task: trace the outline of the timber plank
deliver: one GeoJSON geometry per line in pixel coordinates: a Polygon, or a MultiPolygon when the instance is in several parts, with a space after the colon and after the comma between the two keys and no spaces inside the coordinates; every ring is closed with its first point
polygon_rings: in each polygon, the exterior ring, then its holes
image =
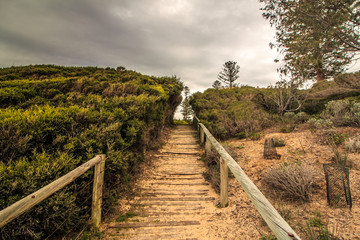
{"type": "Polygon", "coordinates": [[[109,228],[131,228],[150,227],[156,227],[175,226],[181,226],[196,225],[200,225],[200,222],[198,221],[169,221],[167,222],[133,222],[119,223],[111,224],[110,223],[109,228]]]}
{"type": "Polygon", "coordinates": [[[156,201],[187,201],[185,202],[191,201],[189,202],[196,201],[212,201],[216,199],[212,197],[201,198],[189,197],[182,197],[181,199],[175,198],[153,197],[155,198],[142,198],[139,200],[144,201],[149,201],[147,200],[156,201]]]}

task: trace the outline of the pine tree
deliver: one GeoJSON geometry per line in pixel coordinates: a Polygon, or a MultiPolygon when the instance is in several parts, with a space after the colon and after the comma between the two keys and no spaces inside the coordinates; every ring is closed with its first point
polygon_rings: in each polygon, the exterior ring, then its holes
{"type": "Polygon", "coordinates": [[[240,69],[240,66],[237,65],[237,62],[233,61],[228,61],[223,64],[223,68],[222,69],[218,75],[218,80],[226,84],[231,88],[234,86],[234,82],[239,78],[238,74],[240,69]]]}
{"type": "Polygon", "coordinates": [[[181,104],[181,108],[182,106],[181,112],[183,115],[183,120],[189,122],[191,121],[191,116],[193,115],[193,111],[190,104],[190,91],[189,87],[185,86],[184,89],[184,95],[185,97],[182,103],[181,104]]]}

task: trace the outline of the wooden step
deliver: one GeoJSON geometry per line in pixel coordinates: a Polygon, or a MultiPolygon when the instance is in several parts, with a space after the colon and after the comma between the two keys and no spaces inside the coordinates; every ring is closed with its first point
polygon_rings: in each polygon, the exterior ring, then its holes
{"type": "Polygon", "coordinates": [[[108,226],[110,228],[135,228],[154,227],[158,227],[177,226],[181,226],[196,225],[200,225],[200,222],[198,221],[169,221],[167,222],[133,222],[117,223],[113,223],[108,226]]]}
{"type": "Polygon", "coordinates": [[[183,197],[179,199],[180,198],[169,198],[159,197],[156,197],[152,198],[141,198],[140,201],[173,201],[192,201],[190,202],[197,201],[212,201],[216,199],[212,197],[201,198],[191,197],[183,197]]]}

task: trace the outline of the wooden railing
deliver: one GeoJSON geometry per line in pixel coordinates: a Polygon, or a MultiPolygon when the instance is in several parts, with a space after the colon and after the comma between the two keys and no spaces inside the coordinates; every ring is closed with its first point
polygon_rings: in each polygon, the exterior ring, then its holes
{"type": "Polygon", "coordinates": [[[205,126],[201,123],[199,119],[195,116],[193,121],[199,132],[200,139],[200,143],[205,145],[205,151],[208,155],[212,146],[220,156],[220,203],[222,207],[228,206],[228,167],[241,185],[243,189],[251,200],[271,230],[278,239],[285,240],[300,240],[300,238],[265,197],[257,187],[248,177],[235,160],[231,157],[217,140],[213,136],[205,126]]]}
{"type": "Polygon", "coordinates": [[[8,207],[0,211],[0,228],[9,222],[39,203],[57,191],[61,189],[70,183],[83,174],[88,170],[95,165],[93,186],[92,205],[92,216],[91,218],[93,226],[98,229],[100,226],[101,220],[101,216],[102,194],[105,165],[105,161],[106,159],[105,155],[97,155],[97,156],[73,170],[67,174],[61,177],[37,191],[20,200],[8,207]]]}

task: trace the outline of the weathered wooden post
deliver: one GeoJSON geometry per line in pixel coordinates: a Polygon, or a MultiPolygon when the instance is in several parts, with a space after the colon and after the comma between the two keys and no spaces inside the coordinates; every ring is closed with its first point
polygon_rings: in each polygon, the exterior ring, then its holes
{"type": "Polygon", "coordinates": [[[203,145],[204,143],[204,131],[202,127],[200,127],[200,144],[203,145]]]}
{"type": "Polygon", "coordinates": [[[98,229],[100,228],[101,218],[101,213],[102,197],[102,193],[104,182],[105,161],[106,158],[105,155],[101,155],[101,161],[95,165],[94,174],[93,190],[92,201],[92,223],[95,228],[98,229]]]}
{"type": "Polygon", "coordinates": [[[220,206],[222,207],[226,207],[228,204],[228,168],[226,164],[222,158],[220,156],[220,206]]]}
{"type": "Polygon", "coordinates": [[[205,143],[205,153],[207,157],[210,153],[211,151],[211,143],[208,137],[206,135],[205,140],[206,138],[205,143]]]}

